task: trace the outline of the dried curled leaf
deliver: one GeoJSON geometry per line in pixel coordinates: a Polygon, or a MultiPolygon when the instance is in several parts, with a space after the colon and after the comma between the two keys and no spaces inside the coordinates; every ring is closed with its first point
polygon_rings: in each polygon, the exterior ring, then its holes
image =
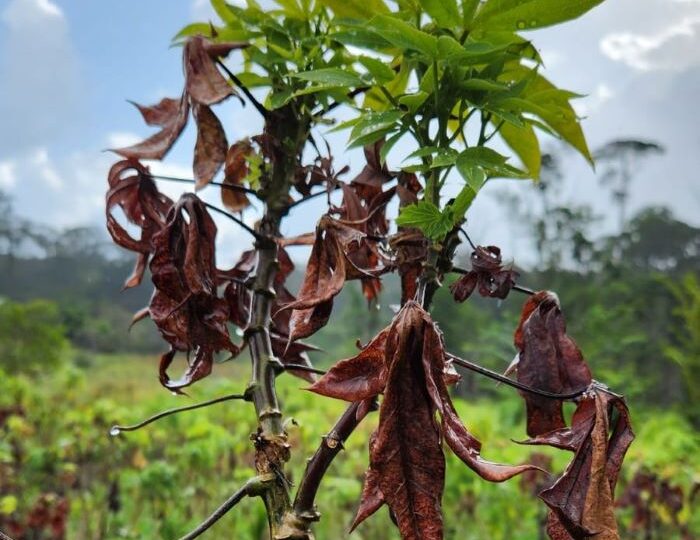
{"type": "Polygon", "coordinates": [[[367,344],[358,355],[338,362],[333,366],[331,370],[308,389],[314,392],[323,395],[352,402],[359,401],[374,397],[383,391],[386,378],[384,370],[385,358],[385,346],[389,331],[387,327],[367,344]]]}
{"type": "MultiPolygon", "coordinates": [[[[523,314],[514,338],[515,344],[519,351],[519,359],[517,365],[517,377],[518,381],[535,388],[553,393],[570,393],[586,388],[591,382],[591,373],[577,345],[566,333],[566,324],[556,296],[552,292],[542,291],[530,297],[523,308],[523,314]]],[[[527,408],[527,434],[532,437],[565,427],[562,401],[522,392],[527,408]]]]}
{"type": "Polygon", "coordinates": [[[346,279],[373,278],[373,274],[354,265],[350,258],[352,253],[361,248],[366,236],[361,231],[346,225],[326,215],[321,218],[316,230],[316,235],[302,285],[296,300],[283,306],[284,310],[293,309],[290,324],[290,341],[311,335],[326,324],[332,311],[334,297],[341,291],[346,279]]]}
{"type": "Polygon", "coordinates": [[[380,408],[379,425],[370,443],[370,464],[366,475],[362,498],[353,528],[385,503],[389,506],[403,538],[418,539],[442,539],[441,497],[444,483],[444,458],[442,447],[443,439],[466,464],[487,480],[502,481],[535,467],[528,465],[514,467],[487,462],[480,457],[480,444],[466,429],[457,415],[447,390],[447,384],[455,379],[446,356],[442,336],[430,317],[417,303],[409,300],[395,317],[391,325],[380,333],[355,357],[340,361],[309,389],[318,393],[350,401],[369,399],[383,391],[384,395],[380,408]],[[436,421],[436,411],[440,416],[440,423],[436,421]]]}
{"type": "Polygon", "coordinates": [[[614,513],[614,491],[625,454],[634,437],[627,407],[623,399],[593,384],[592,390],[581,401],[568,435],[562,430],[539,436],[532,442],[559,446],[563,436],[575,447],[575,457],[554,485],[539,494],[552,511],[548,519],[547,532],[553,540],[566,539],[582,540],[591,537],[607,540],[620,540],[614,513]]]}
{"type": "Polygon", "coordinates": [[[212,44],[205,37],[197,35],[190,38],[185,44],[183,51],[183,67],[185,74],[185,88],[192,100],[203,105],[213,105],[236,93],[233,87],[226,81],[217,68],[214,62],[217,56],[224,56],[233,49],[245,47],[244,43],[217,44],[217,48],[212,48],[212,44]],[[224,44],[229,46],[223,48],[224,44]]]}
{"type": "Polygon", "coordinates": [[[187,122],[191,107],[197,124],[198,134],[195,152],[193,169],[198,189],[210,182],[225,160],[227,145],[225,134],[220,122],[209,107],[237,93],[220,73],[215,64],[216,58],[226,56],[231,50],[245,48],[248,44],[235,42],[213,44],[199,34],[188,39],[183,49],[183,67],[185,75],[185,87],[180,99],[165,98],[155,105],[145,106],[134,103],[148,125],[158,126],[162,129],[143,141],[129,147],[114,149],[114,152],[127,158],[142,159],[162,159],[172,147],[181,134],[187,122]]]}
{"type": "Polygon", "coordinates": [[[153,238],[154,253],[150,265],[155,290],[149,306],[150,315],[164,338],[171,346],[171,351],[162,356],[160,374],[162,384],[170,389],[178,391],[209,374],[213,364],[213,355],[222,349],[237,355],[239,349],[231,342],[226,323],[229,318],[229,308],[226,302],[217,296],[217,271],[215,265],[215,245],[216,227],[205,206],[194,194],[185,194],[169,212],[164,227],[153,238]],[[180,380],[170,381],[166,370],[174,358],[176,351],[193,352],[187,371],[180,380]]]}
{"type": "Polygon", "coordinates": [[[502,299],[506,298],[515,283],[518,273],[511,269],[503,269],[500,249],[495,246],[478,246],[471,255],[472,270],[455,282],[450,288],[455,300],[463,303],[473,292],[478,287],[479,294],[486,297],[493,297],[502,299]]]}
{"type": "MultiPolygon", "coordinates": [[[[225,160],[225,171],[224,184],[234,186],[242,186],[244,179],[248,176],[249,168],[246,158],[253,152],[253,147],[248,139],[244,139],[233,144],[228,150],[225,160]]],[[[240,212],[249,206],[250,202],[245,193],[223,187],[222,186],[221,195],[222,202],[226,208],[233,212],[240,212]]]]}
{"type": "Polygon", "coordinates": [[[164,226],[167,213],[174,204],[168,197],[160,193],[149,174],[148,169],[135,159],[127,159],[115,163],[111,168],[108,175],[109,189],[106,196],[106,215],[107,229],[115,243],[138,254],[134,271],[124,284],[124,288],[136,287],[142,280],[149,256],[152,251],[152,237],[164,226]],[[140,239],[133,238],[112,214],[116,205],[120,207],[128,221],[140,228],[140,239]],[[125,177],[126,173],[134,173],[125,177]]]}
{"type": "Polygon", "coordinates": [[[218,118],[208,106],[196,103],[193,107],[193,114],[197,127],[197,138],[194,152],[193,165],[194,176],[196,183],[195,188],[200,189],[209,183],[222,166],[226,158],[228,145],[225,133],[222,125],[218,118]]]}
{"type": "MultiPolygon", "coordinates": [[[[397,233],[389,238],[389,243],[395,254],[396,264],[401,281],[401,305],[414,298],[417,290],[417,282],[422,270],[422,264],[427,255],[428,241],[419,229],[406,227],[399,227],[397,233]]],[[[397,194],[399,198],[401,208],[414,203],[418,200],[417,194],[423,189],[415,175],[401,172],[398,176],[397,194]]]]}
{"type": "Polygon", "coordinates": [[[190,108],[188,96],[185,92],[180,99],[166,98],[154,106],[142,106],[135,103],[148,125],[160,126],[161,130],[143,141],[128,147],[112,150],[125,158],[142,159],[162,159],[169,151],[182,132],[187,122],[190,108]]]}

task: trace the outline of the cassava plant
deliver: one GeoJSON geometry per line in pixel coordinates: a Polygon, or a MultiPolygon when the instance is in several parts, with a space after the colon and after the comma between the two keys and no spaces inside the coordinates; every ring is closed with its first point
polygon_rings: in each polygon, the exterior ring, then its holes
{"type": "Polygon", "coordinates": [[[147,124],[160,129],[140,144],[113,150],[123,158],[110,170],[106,221],[114,242],[138,254],[135,268],[125,287],[138,286],[148,266],[155,289],[149,305],[134,320],[150,317],[170,347],[160,360],[160,382],[175,393],[211,373],[215,355],[236,356],[247,347],[252,361],[251,382],[243,392],[217,400],[240,399],[253,404],[259,423],[253,438],[256,475],[184,539],[198,537],[242,498],[255,495],[264,501],[272,539],[312,539],[312,524],[320,518],[314,500],[326,471],[358,424],[378,409],[379,423],[369,445],[369,462],[354,527],[386,503],[403,539],[440,539],[443,535],[441,504],[445,471],[443,443],[483,479],[499,483],[536,466],[496,464],[481,458],[481,446],[456,414],[448,388],[459,380],[458,367],[474,370],[519,389],[527,406],[527,444],[548,445],[574,452],[569,468],[540,496],[549,508],[547,531],[552,539],[618,538],[612,495],[624,454],[633,437],[624,400],[593,379],[579,349],[568,335],[557,295],[546,291],[536,293],[516,284],[518,272],[503,264],[499,248],[472,245],[471,269],[457,268],[453,262],[464,232],[465,216],[476,195],[494,178],[537,179],[540,167],[539,132],[558,137],[592,160],[571,101],[576,95],[553,85],[543,76],[540,53],[520,32],[559,23],[582,15],[603,0],[395,0],[277,0],[269,10],[250,0],[242,6],[211,0],[220,21],[189,25],[175,37],[183,52],[184,88],[179,98],[166,98],[152,106],[137,106],[147,124]],[[449,273],[462,274],[450,289],[459,303],[474,294],[503,299],[513,290],[528,294],[514,340],[518,355],[506,374],[499,375],[449,353],[430,312],[431,300],[449,273]],[[326,373],[311,366],[304,341],[331,320],[334,300],[348,281],[358,280],[368,301],[377,299],[386,273],[397,273],[401,281],[401,303],[391,323],[350,358],[338,361],[326,373]],[[295,487],[288,481],[285,465],[290,456],[284,415],[275,390],[276,378],[287,371],[311,382],[310,391],[349,402],[348,408],[322,441],[295,487]],[[191,112],[197,131],[193,165],[195,191],[173,201],[158,191],[155,177],[140,160],[163,159],[186,126],[191,112]],[[261,133],[228,145],[224,127],[211,107],[231,97],[247,103],[261,114],[261,133]],[[215,265],[216,226],[210,212],[225,214],[254,240],[234,267],[223,271],[215,265]],[[349,130],[348,147],[363,147],[367,165],[352,179],[320,140],[328,130],[349,130]],[[329,202],[314,231],[284,238],[279,225],[292,209],[320,195],[329,202]],[[296,296],[284,285],[294,266],[286,249],[300,244],[311,247],[303,281],[296,296]],[[173,381],[168,372],[178,352],[188,360],[184,376],[173,381]],[[222,208],[202,201],[195,192],[220,188],[222,208]],[[251,207],[262,208],[262,216],[252,228],[239,216],[251,207]],[[562,412],[564,400],[573,400],[578,407],[569,426],[562,412]],[[139,232],[136,236],[118,220],[117,207],[139,232]],[[447,193],[447,177],[460,177],[458,191],[447,193]],[[231,326],[242,330],[241,343],[234,342],[231,326]],[[387,217],[387,208],[399,208],[396,219],[387,217]],[[232,55],[241,62],[224,63],[232,55]]]}

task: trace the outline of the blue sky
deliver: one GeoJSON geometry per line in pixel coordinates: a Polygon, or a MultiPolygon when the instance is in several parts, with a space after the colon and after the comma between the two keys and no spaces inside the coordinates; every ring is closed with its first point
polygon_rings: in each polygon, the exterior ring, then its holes
{"type": "MultiPolygon", "coordinates": [[[[178,49],[169,49],[170,39],[184,24],[211,16],[206,0],[123,0],[110,2],[75,0],[2,0],[0,4],[0,188],[14,197],[16,213],[57,227],[103,223],[105,174],[114,157],[103,149],[133,141],[149,133],[126,98],[149,104],[166,95],[177,96],[183,83],[178,49]]],[[[680,218],[700,225],[700,188],[696,172],[700,167],[700,129],[700,0],[608,0],[579,21],[529,34],[545,58],[548,77],[561,86],[588,95],[576,103],[592,148],[616,137],[636,137],[659,140],[669,149],[664,156],[645,161],[633,187],[632,210],[651,204],[669,205],[680,218]]],[[[475,236],[485,243],[500,242],[516,256],[517,233],[503,225],[503,209],[494,201],[504,188],[528,200],[525,186],[497,181],[479,199],[469,216],[475,236]]],[[[579,158],[567,157],[567,180],[562,199],[592,203],[596,213],[610,216],[600,224],[602,232],[615,226],[608,195],[599,188],[594,175],[579,158]]],[[[231,140],[254,133],[259,124],[254,112],[231,102],[219,110],[231,140]]],[[[193,134],[189,130],[164,163],[152,166],[157,172],[189,177],[193,134]]],[[[359,155],[337,151],[338,169],[347,162],[356,170],[362,163],[359,155]]],[[[313,227],[304,210],[292,219],[288,229],[298,231],[313,227]]],[[[238,234],[222,226],[222,240],[243,239],[238,234]]],[[[168,194],[176,195],[181,188],[169,185],[168,194]]],[[[216,192],[206,196],[216,201],[216,192]]]]}

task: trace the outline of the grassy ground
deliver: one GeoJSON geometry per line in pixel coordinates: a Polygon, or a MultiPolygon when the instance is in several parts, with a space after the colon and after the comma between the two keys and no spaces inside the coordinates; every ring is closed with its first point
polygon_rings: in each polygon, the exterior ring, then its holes
{"type": "MultiPolygon", "coordinates": [[[[250,404],[232,401],[170,417],[136,432],[110,437],[107,432],[112,424],[136,422],[160,410],[243,390],[247,379],[247,364],[243,359],[216,366],[214,375],[191,389],[189,397],[174,396],[160,387],[156,377],[157,358],[113,355],[95,357],[81,367],[67,366],[37,378],[2,376],[3,388],[0,398],[0,416],[0,528],[23,540],[54,539],[49,530],[66,515],[68,540],[85,540],[128,538],[173,540],[191,529],[252,474],[250,433],[254,431],[253,415],[250,404]],[[43,518],[42,532],[27,533],[27,520],[43,518]]],[[[446,539],[542,539],[541,526],[544,510],[532,493],[543,478],[526,478],[495,485],[478,480],[462,463],[450,456],[444,500],[446,539]]],[[[697,435],[677,414],[635,410],[638,438],[631,450],[625,470],[626,478],[646,467],[680,485],[686,491],[684,507],[675,517],[662,507],[654,508],[656,535],[651,538],[683,538],[673,520],[680,520],[695,537],[700,537],[700,517],[691,515],[689,497],[693,482],[700,480],[700,443],[697,435]]],[[[316,530],[318,539],[345,538],[358,501],[367,460],[367,441],[377,419],[375,414],[356,431],[324,480],[318,505],[323,517],[316,530]]],[[[532,449],[510,442],[524,437],[522,405],[516,393],[502,401],[458,402],[458,409],[467,426],[483,441],[485,458],[515,463],[531,460],[532,449]]],[[[284,412],[299,424],[290,428],[293,458],[289,468],[292,481],[299,478],[308,457],[345,405],[300,390],[306,383],[286,374],[279,378],[279,390],[284,412]]],[[[265,538],[265,516],[260,500],[246,500],[203,537],[211,540],[237,538],[265,538]]],[[[349,537],[356,540],[398,539],[387,512],[384,508],[349,537]]],[[[570,455],[538,448],[542,461],[551,458],[551,470],[560,471],[570,455]]],[[[619,509],[626,528],[632,521],[632,509],[619,509]]],[[[625,530],[625,538],[649,538],[642,533],[625,530]]]]}

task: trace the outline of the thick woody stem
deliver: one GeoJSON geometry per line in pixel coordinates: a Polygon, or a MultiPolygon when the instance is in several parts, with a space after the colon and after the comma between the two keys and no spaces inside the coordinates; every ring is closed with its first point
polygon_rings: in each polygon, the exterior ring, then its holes
{"type": "Polygon", "coordinates": [[[268,483],[261,496],[266,506],[271,538],[275,540],[304,540],[309,537],[300,533],[287,523],[290,509],[289,483],[284,474],[284,467],[289,458],[289,447],[275,388],[275,378],[284,368],[273,352],[270,338],[271,308],[275,295],[274,282],[278,269],[278,245],[275,240],[279,235],[280,222],[286,211],[288,192],[296,170],[298,156],[307,136],[308,126],[299,120],[294,109],[287,107],[278,111],[279,118],[267,118],[265,129],[271,142],[267,152],[270,165],[269,175],[261,191],[266,203],[265,213],[257,228],[256,248],[258,260],[252,287],[253,298],[250,323],[247,333],[252,362],[252,379],[245,395],[253,402],[258,416],[258,431],[253,436],[256,451],[255,464],[258,475],[263,476],[273,475],[274,480],[268,483]]]}
{"type": "Polygon", "coordinates": [[[364,402],[353,402],[345,411],[327,435],[323,439],[322,443],[313,456],[309,459],[297,492],[293,507],[295,515],[309,525],[320,518],[314,503],[321,481],[335,457],[344,447],[345,442],[364,418],[365,413],[376,409],[376,400],[370,408],[363,411],[364,402]]]}

